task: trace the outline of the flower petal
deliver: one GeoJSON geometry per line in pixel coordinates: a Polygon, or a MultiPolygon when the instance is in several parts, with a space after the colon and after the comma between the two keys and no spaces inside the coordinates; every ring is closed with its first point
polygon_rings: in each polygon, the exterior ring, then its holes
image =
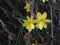
{"type": "Polygon", "coordinates": [[[29,32],[33,31],[31,30],[34,29],[34,25],[32,23],[31,25],[26,27],[26,30],[27,28],[29,32]]]}
{"type": "Polygon", "coordinates": [[[27,12],[31,11],[29,10],[31,9],[27,9],[27,12]]]}
{"type": "Polygon", "coordinates": [[[47,15],[47,12],[44,12],[42,16],[43,19],[46,19],[47,15]]]}
{"type": "Polygon", "coordinates": [[[31,25],[31,29],[34,29],[34,25],[32,23],[31,25]]]}
{"type": "Polygon", "coordinates": [[[27,24],[25,23],[23,23],[24,28],[27,24]]]}
{"type": "Polygon", "coordinates": [[[53,21],[52,20],[46,19],[45,18],[45,22],[49,23],[53,21]]]}
{"type": "Polygon", "coordinates": [[[40,12],[36,12],[38,13],[36,14],[41,16],[41,13],[40,12]]]}
{"type": "Polygon", "coordinates": [[[44,24],[44,28],[47,28],[47,24],[45,22],[44,24]]]}
{"type": "Polygon", "coordinates": [[[37,12],[37,18],[39,19],[41,17],[41,13],[39,12],[37,12]]]}
{"type": "Polygon", "coordinates": [[[26,9],[26,5],[24,8],[26,9]]]}
{"type": "Polygon", "coordinates": [[[49,0],[45,0],[47,1],[49,0]]]}
{"type": "Polygon", "coordinates": [[[36,45],[38,44],[32,43],[32,45],[36,45]]]}
{"type": "Polygon", "coordinates": [[[42,0],[43,3],[45,3],[45,0],[42,0]]]}
{"type": "Polygon", "coordinates": [[[40,30],[42,30],[44,25],[43,24],[41,21],[39,25],[40,30]]]}
{"type": "Polygon", "coordinates": [[[56,3],[56,0],[54,0],[52,1],[56,3]]]}
{"type": "Polygon", "coordinates": [[[29,16],[27,16],[27,19],[30,20],[29,16]]]}
{"type": "Polygon", "coordinates": [[[26,20],[22,20],[25,22],[26,22],[26,20]]]}

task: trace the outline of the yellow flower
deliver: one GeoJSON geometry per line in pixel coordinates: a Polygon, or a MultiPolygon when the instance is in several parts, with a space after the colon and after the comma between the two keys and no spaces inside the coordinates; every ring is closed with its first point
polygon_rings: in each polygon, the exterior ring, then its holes
{"type": "Polygon", "coordinates": [[[42,0],[43,4],[44,3],[49,0],[42,0]]]}
{"type": "Polygon", "coordinates": [[[42,15],[40,12],[37,12],[37,19],[35,21],[37,29],[43,30],[41,29],[46,28],[47,28],[47,24],[45,23],[50,23],[52,21],[48,19],[46,19],[47,17],[47,13],[45,11],[42,15]]]}
{"type": "Polygon", "coordinates": [[[30,12],[31,7],[30,3],[26,2],[26,6],[24,8],[28,11],[26,12],[30,12]]]}
{"type": "Polygon", "coordinates": [[[25,29],[29,29],[27,30],[31,32],[33,28],[34,30],[34,20],[29,18],[27,15],[27,20],[22,20],[24,21],[23,26],[27,28],[25,29]]]}

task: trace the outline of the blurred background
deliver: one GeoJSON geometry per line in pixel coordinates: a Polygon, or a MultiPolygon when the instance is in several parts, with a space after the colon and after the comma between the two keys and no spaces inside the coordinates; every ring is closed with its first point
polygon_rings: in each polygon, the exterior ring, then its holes
{"type": "Polygon", "coordinates": [[[31,43],[35,43],[35,45],[37,44],[38,45],[60,45],[60,0],[56,0],[56,2],[51,1],[53,0],[47,0],[49,1],[44,3],[42,2],[41,1],[41,0],[0,0],[0,45],[34,45],[31,43]],[[41,30],[43,31],[39,30],[36,30],[38,31],[32,30],[30,33],[30,40],[28,34],[28,30],[22,27],[22,25],[20,21],[26,18],[27,14],[29,17],[30,15],[29,16],[30,12],[26,12],[26,8],[25,10],[24,7],[26,3],[26,1],[30,1],[33,2],[34,1],[34,9],[33,10],[36,15],[36,8],[37,10],[38,11],[42,13],[45,11],[48,13],[48,17],[46,17],[52,20],[52,23],[48,25],[48,28],[46,29],[41,30]]]}

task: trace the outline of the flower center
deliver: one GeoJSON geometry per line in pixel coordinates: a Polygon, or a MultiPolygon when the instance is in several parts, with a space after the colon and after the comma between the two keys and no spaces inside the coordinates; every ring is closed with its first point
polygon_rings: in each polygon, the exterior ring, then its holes
{"type": "Polygon", "coordinates": [[[32,24],[32,22],[30,21],[28,21],[28,24],[32,24]]]}
{"type": "Polygon", "coordinates": [[[40,19],[40,22],[44,22],[44,19],[40,19]]]}

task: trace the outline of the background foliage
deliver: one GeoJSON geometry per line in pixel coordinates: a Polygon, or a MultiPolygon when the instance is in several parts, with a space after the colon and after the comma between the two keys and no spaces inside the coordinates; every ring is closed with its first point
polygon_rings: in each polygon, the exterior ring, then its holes
{"type": "Polygon", "coordinates": [[[60,45],[60,27],[59,29],[60,23],[59,24],[60,20],[59,22],[60,14],[60,7],[59,3],[60,5],[60,0],[57,0],[56,4],[55,2],[52,2],[52,0],[49,0],[49,1],[45,3],[41,2],[38,0],[34,0],[34,5],[35,5],[34,9],[34,13],[36,13],[35,10],[36,12],[35,8],[36,9],[42,13],[45,11],[48,13],[48,18],[50,18],[53,22],[50,24],[49,25],[47,29],[43,29],[42,31],[40,30],[35,30],[37,29],[33,30],[32,31],[30,34],[30,37],[29,35],[28,31],[24,28],[22,26],[21,21],[20,23],[21,19],[25,19],[27,15],[30,16],[29,13],[30,15],[29,11],[28,14],[24,8],[26,2],[25,1],[27,0],[0,0],[0,45],[29,45],[27,44],[31,45],[29,43],[33,44],[31,43],[37,43],[37,45],[60,45]],[[29,40],[29,36],[30,38],[29,40]]]}

